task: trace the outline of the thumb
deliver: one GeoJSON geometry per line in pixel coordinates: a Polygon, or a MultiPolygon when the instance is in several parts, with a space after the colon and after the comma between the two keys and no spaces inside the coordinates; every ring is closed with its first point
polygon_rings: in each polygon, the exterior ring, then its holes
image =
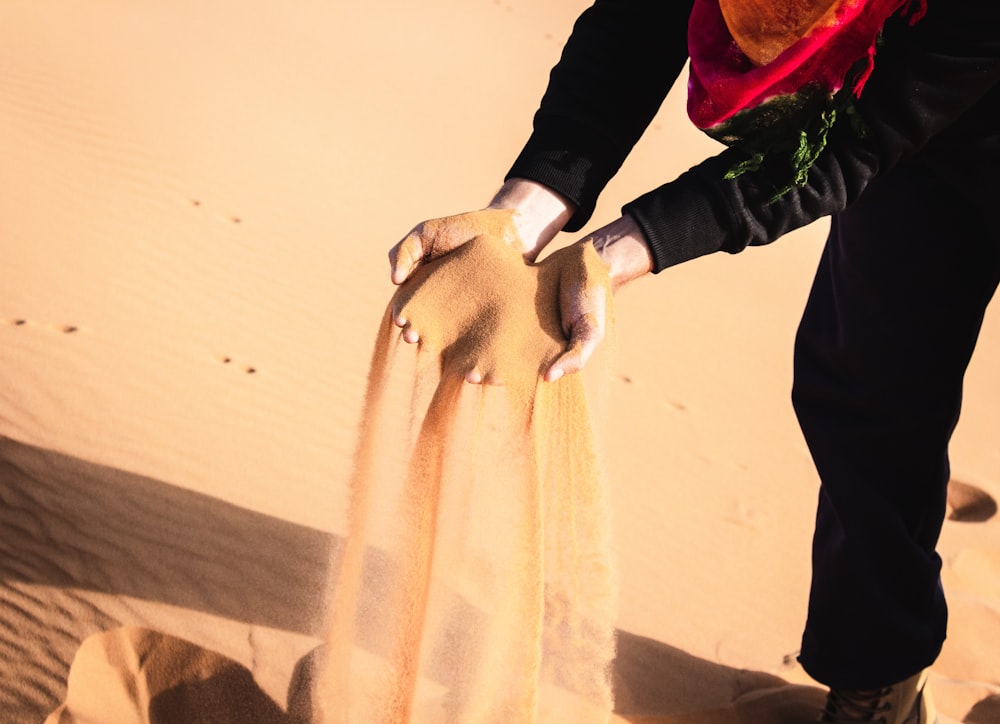
{"type": "Polygon", "coordinates": [[[574,320],[569,331],[569,341],[567,347],[556,359],[545,373],[545,380],[554,381],[565,375],[581,371],[593,353],[604,337],[603,315],[588,312],[580,315],[574,320]]]}
{"type": "Polygon", "coordinates": [[[391,248],[388,254],[390,265],[391,280],[395,284],[402,284],[412,273],[423,260],[425,256],[425,252],[423,244],[423,236],[418,226],[399,242],[391,248]]]}

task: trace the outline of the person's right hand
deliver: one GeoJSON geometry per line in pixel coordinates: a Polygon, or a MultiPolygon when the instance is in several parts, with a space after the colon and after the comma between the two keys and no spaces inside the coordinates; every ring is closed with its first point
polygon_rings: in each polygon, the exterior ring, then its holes
{"type": "Polygon", "coordinates": [[[479,237],[492,237],[524,252],[524,248],[514,221],[515,210],[486,208],[481,210],[425,221],[416,226],[400,241],[389,250],[392,283],[402,284],[422,263],[439,257],[479,237]]]}
{"type": "Polygon", "coordinates": [[[574,206],[559,194],[536,182],[512,177],[506,181],[485,209],[421,222],[389,250],[392,283],[402,284],[420,264],[443,255],[480,236],[492,236],[518,249],[528,262],[534,261],[541,249],[551,241],[573,214],[574,206]]]}

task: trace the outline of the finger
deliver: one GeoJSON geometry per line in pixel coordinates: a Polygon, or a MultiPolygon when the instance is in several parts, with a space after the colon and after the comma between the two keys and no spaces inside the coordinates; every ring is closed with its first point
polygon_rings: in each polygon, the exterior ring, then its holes
{"type": "Polygon", "coordinates": [[[419,333],[411,326],[407,324],[404,328],[401,335],[404,341],[410,344],[414,344],[420,341],[419,333]]]}
{"type": "Polygon", "coordinates": [[[501,387],[505,386],[504,381],[493,371],[484,372],[478,368],[473,368],[466,372],[465,377],[466,382],[478,385],[484,385],[501,387]]]}
{"type": "Polygon", "coordinates": [[[393,323],[398,327],[405,327],[407,323],[407,319],[403,312],[402,304],[400,304],[400,300],[393,298],[392,305],[391,318],[393,323]]]}
{"type": "Polygon", "coordinates": [[[404,341],[411,344],[419,341],[419,334],[413,327],[411,321],[406,317],[404,305],[400,305],[394,300],[391,317],[394,325],[402,329],[401,336],[404,341]]]}
{"type": "Polygon", "coordinates": [[[545,373],[545,380],[554,381],[567,374],[576,373],[583,369],[604,336],[603,325],[598,317],[593,314],[584,314],[577,318],[571,328],[569,343],[565,351],[561,353],[545,373]]]}
{"type": "Polygon", "coordinates": [[[397,285],[403,283],[420,263],[424,256],[422,236],[416,232],[412,232],[390,249],[389,258],[392,282],[397,285]]]}

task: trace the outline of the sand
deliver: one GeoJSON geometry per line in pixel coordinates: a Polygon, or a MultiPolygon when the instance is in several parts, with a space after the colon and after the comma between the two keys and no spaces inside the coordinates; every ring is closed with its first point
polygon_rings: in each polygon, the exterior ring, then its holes
{"type": "MultiPolygon", "coordinates": [[[[62,721],[86,720],[86,698],[137,652],[155,650],[203,662],[177,671],[230,673],[208,679],[254,707],[257,721],[281,721],[308,710],[310,663],[320,642],[327,562],[343,545],[351,468],[372,345],[392,290],[385,253],[416,221],[483,206],[528,134],[531,114],[581,2],[511,2],[396,4],[176,2],[72,4],[19,0],[0,6],[0,245],[0,524],[0,721],[42,721],[66,702],[62,721]]],[[[615,561],[620,575],[615,707],[622,722],[786,722],[823,695],[793,661],[806,608],[809,538],[818,483],[789,406],[791,342],[827,226],[819,223],[767,248],[694,262],[628,287],[615,298],[618,345],[596,438],[608,465],[615,561]]],[[[1000,498],[1000,317],[993,305],[967,378],[964,412],[952,444],[954,496],[940,546],[952,613],[949,640],[930,677],[940,711],[953,720],[988,723],[999,719],[1000,527],[994,501],[1000,498]]],[[[675,92],[603,199],[594,222],[613,219],[621,203],[677,174],[717,147],[689,128],[675,92]]]]}
{"type": "Polygon", "coordinates": [[[582,724],[607,722],[613,708],[609,665],[613,661],[617,587],[611,550],[609,493],[598,458],[582,374],[547,383],[542,376],[567,343],[560,328],[557,303],[564,285],[584,283],[610,296],[610,280],[592,245],[564,248],[534,266],[488,220],[498,214],[486,212],[475,237],[449,254],[423,265],[398,289],[385,313],[373,355],[348,514],[346,542],[330,580],[330,610],[314,698],[317,722],[543,722],[569,718],[582,724]],[[416,347],[402,344],[397,318],[420,336],[416,347]],[[465,380],[468,371],[477,370],[488,384],[469,385],[465,380]]]}

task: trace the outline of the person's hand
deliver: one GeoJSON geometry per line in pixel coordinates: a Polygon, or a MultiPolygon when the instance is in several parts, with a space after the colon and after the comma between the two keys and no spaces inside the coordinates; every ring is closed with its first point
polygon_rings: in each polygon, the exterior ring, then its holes
{"type": "Polygon", "coordinates": [[[519,395],[528,394],[544,371],[561,352],[566,340],[559,325],[556,295],[559,274],[555,265],[547,265],[543,275],[541,266],[528,263],[519,252],[501,241],[488,236],[479,236],[459,246],[450,253],[420,265],[396,291],[391,302],[391,314],[398,325],[402,319],[404,341],[419,342],[421,352],[439,357],[442,376],[463,377],[467,382],[505,385],[519,395]]]}
{"type": "Polygon", "coordinates": [[[533,261],[544,246],[552,239],[571,217],[575,207],[559,194],[536,182],[514,178],[506,181],[485,209],[422,222],[416,226],[400,241],[389,250],[389,257],[392,283],[401,284],[423,263],[430,261],[458,248],[475,238],[485,236],[500,240],[519,250],[526,260],[533,261]]]}
{"type": "Polygon", "coordinates": [[[523,246],[515,222],[515,212],[511,210],[486,208],[481,210],[425,221],[418,224],[400,241],[389,250],[392,283],[401,284],[422,264],[438,258],[479,237],[487,237],[523,251],[523,246]]]}
{"type": "Polygon", "coordinates": [[[565,340],[564,347],[544,372],[544,379],[553,382],[566,374],[581,371],[606,334],[612,289],[607,267],[598,255],[590,238],[555,252],[539,264],[539,285],[538,298],[548,300],[550,312],[555,318],[565,340]]]}
{"type": "Polygon", "coordinates": [[[652,256],[641,230],[631,217],[625,216],[598,230],[583,241],[554,253],[540,264],[553,279],[541,285],[555,288],[549,293],[557,302],[560,325],[567,340],[565,348],[545,372],[545,379],[552,381],[566,374],[581,371],[604,337],[609,321],[611,294],[625,284],[650,272],[653,265],[652,256]]]}
{"type": "Polygon", "coordinates": [[[539,264],[532,264],[510,246],[489,236],[474,237],[448,254],[421,265],[397,291],[392,300],[392,317],[403,329],[402,338],[442,355],[442,372],[462,376],[470,383],[512,384],[522,388],[540,375],[551,381],[582,369],[603,339],[609,322],[611,294],[615,289],[650,270],[653,260],[639,228],[627,217],[610,224],[584,240],[555,252],[539,264]]]}

